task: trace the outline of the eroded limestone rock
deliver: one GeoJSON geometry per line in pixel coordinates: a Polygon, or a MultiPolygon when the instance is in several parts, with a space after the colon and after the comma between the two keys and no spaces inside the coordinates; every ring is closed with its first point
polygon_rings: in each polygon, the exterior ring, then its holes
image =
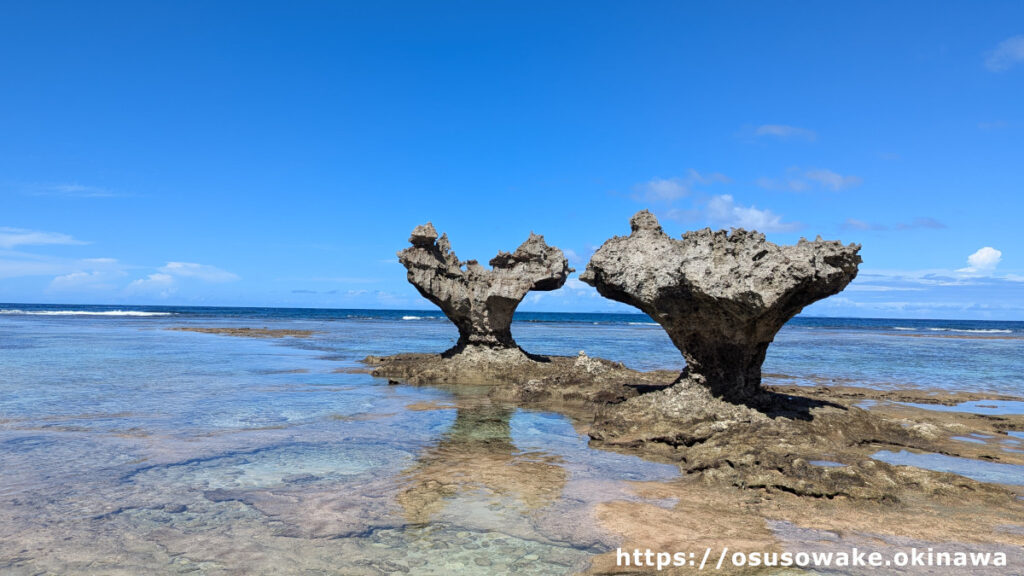
{"type": "Polygon", "coordinates": [[[573,270],[561,250],[547,245],[542,236],[533,234],[512,253],[501,252],[489,262],[491,269],[486,269],[475,260],[460,261],[452,250],[446,234],[439,236],[431,223],[415,227],[409,240],[412,246],[398,253],[399,260],[408,270],[408,279],[423,296],[438,306],[459,330],[459,341],[452,351],[460,351],[469,346],[508,349],[518,348],[511,335],[510,326],[514,311],[529,291],[548,291],[560,288],[573,270]]]}
{"type": "Polygon", "coordinates": [[[712,232],[710,228],[686,233],[680,241],[665,234],[654,215],[644,210],[631,219],[632,234],[610,239],[595,253],[580,279],[596,288],[603,296],[638,307],[664,328],[687,361],[684,378],[704,385],[718,396],[738,401],[753,398],[760,390],[761,368],[768,346],[785,323],[811,303],[841,291],[857,274],[859,245],[829,241],[800,241],[797,245],[780,246],[767,241],[762,233],[740,229],[712,232]]]}

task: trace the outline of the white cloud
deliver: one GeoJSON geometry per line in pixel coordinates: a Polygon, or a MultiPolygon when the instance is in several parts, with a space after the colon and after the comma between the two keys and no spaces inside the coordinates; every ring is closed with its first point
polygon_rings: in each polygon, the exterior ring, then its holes
{"type": "Polygon", "coordinates": [[[49,291],[67,291],[84,289],[93,290],[115,290],[119,281],[127,274],[122,266],[116,259],[108,258],[91,258],[76,261],[74,271],[56,276],[50,283],[47,289],[49,291]]]}
{"type": "Polygon", "coordinates": [[[729,178],[719,173],[703,174],[691,169],[685,177],[678,177],[666,179],[662,178],[655,178],[634,187],[634,200],[649,202],[662,202],[669,203],[675,200],[689,196],[693,191],[694,186],[699,184],[704,185],[716,183],[728,182],[729,178]]]}
{"type": "Polygon", "coordinates": [[[717,225],[722,226],[743,228],[763,232],[776,232],[791,231],[799,227],[799,223],[788,223],[782,222],[782,217],[769,210],[758,209],[754,206],[744,206],[736,203],[731,195],[720,195],[714,197],[707,203],[706,210],[707,217],[717,225]]]}
{"type": "Polygon", "coordinates": [[[110,275],[103,271],[95,270],[88,272],[75,272],[55,277],[51,282],[49,286],[49,290],[54,291],[61,291],[85,289],[100,290],[115,289],[114,285],[108,282],[110,275]]]}
{"type": "Polygon", "coordinates": [[[764,177],[757,179],[756,184],[762,188],[774,190],[789,190],[799,192],[817,189],[824,189],[836,191],[857,186],[862,183],[862,179],[856,176],[848,175],[843,175],[828,169],[814,168],[801,171],[792,167],[783,178],[770,178],[764,177]]]}
{"type": "Polygon", "coordinates": [[[1003,41],[993,50],[988,53],[985,61],[985,65],[990,71],[997,72],[1006,71],[1019,63],[1024,62],[1024,35],[1019,35],[1007,39],[1003,41]]]}
{"type": "Polygon", "coordinates": [[[238,275],[218,268],[213,266],[186,262],[169,262],[159,269],[162,274],[177,277],[195,278],[203,281],[217,283],[234,281],[239,279],[238,275]]]}
{"type": "Polygon", "coordinates": [[[28,245],[81,245],[86,243],[66,234],[7,227],[0,227],[0,248],[9,249],[19,246],[28,245]]]}
{"type": "Polygon", "coordinates": [[[169,262],[155,272],[131,282],[124,290],[130,294],[146,294],[166,297],[176,292],[183,281],[187,279],[210,283],[222,283],[238,280],[240,276],[213,266],[195,263],[183,262],[169,262]]]}
{"type": "Polygon", "coordinates": [[[800,139],[810,141],[816,140],[817,134],[812,130],[786,125],[767,124],[756,127],[753,135],[761,137],[764,136],[774,137],[783,140],[800,139]]]}
{"type": "Polygon", "coordinates": [[[1002,257],[1002,252],[991,247],[986,246],[978,250],[967,258],[968,267],[959,269],[958,272],[969,274],[987,276],[992,275],[1000,262],[1002,257]]]}
{"type": "Polygon", "coordinates": [[[162,273],[153,273],[144,278],[138,279],[132,282],[127,286],[126,291],[130,294],[148,294],[166,297],[174,293],[176,289],[174,277],[168,274],[162,273]]]}

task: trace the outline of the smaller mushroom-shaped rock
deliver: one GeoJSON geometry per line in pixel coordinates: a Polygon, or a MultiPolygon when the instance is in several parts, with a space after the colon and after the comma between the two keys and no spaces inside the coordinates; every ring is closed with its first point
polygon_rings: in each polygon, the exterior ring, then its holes
{"type": "Polygon", "coordinates": [[[475,260],[459,261],[446,235],[439,236],[431,223],[415,227],[409,240],[411,246],[398,253],[399,260],[408,270],[407,278],[423,296],[438,306],[459,330],[459,341],[450,352],[460,352],[468,346],[481,346],[489,348],[517,348],[510,329],[514,311],[530,290],[548,291],[560,288],[572,271],[562,251],[545,243],[543,236],[533,234],[512,253],[501,252],[489,262],[492,269],[486,269],[475,260]]]}
{"type": "Polygon", "coordinates": [[[761,368],[769,345],[784,324],[811,303],[842,291],[857,275],[860,245],[818,240],[811,242],[801,239],[797,245],[781,246],[767,241],[762,233],[734,228],[731,233],[706,229],[685,233],[680,241],[665,234],[654,215],[645,210],[636,214],[631,221],[632,233],[627,237],[615,237],[605,242],[592,258],[580,280],[594,286],[602,296],[638,307],[663,327],[688,363],[683,376],[710,389],[715,395],[738,402],[752,398],[760,391],[761,368]]]}

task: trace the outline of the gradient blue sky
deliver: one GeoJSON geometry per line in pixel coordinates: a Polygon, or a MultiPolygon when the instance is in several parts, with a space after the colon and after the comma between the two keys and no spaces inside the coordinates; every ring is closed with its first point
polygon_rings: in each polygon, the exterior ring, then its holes
{"type": "MultiPolygon", "coordinates": [[[[816,315],[1024,319],[1024,2],[663,2],[278,2],[39,2],[0,3],[0,302],[427,308],[394,258],[415,225],[429,220],[448,234],[459,257],[487,260],[500,249],[514,249],[533,230],[567,251],[578,270],[605,238],[628,232],[628,218],[640,208],[651,208],[670,234],[705,226],[758,228],[780,243],[818,235],[863,243],[863,273],[847,291],[807,310],[816,315]]],[[[529,297],[522,310],[622,310],[573,278],[562,291],[529,297]]]]}

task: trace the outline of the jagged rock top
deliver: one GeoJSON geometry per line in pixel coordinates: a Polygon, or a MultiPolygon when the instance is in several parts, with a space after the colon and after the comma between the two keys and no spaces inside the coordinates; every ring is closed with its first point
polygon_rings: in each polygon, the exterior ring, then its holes
{"type": "Polygon", "coordinates": [[[612,238],[596,253],[580,279],[592,285],[614,279],[617,289],[627,292],[636,300],[654,300],[670,285],[711,298],[742,301],[745,307],[734,311],[743,316],[754,314],[792,296],[789,291],[800,285],[813,294],[838,292],[855,277],[860,260],[858,244],[844,245],[837,241],[824,241],[819,237],[813,242],[802,239],[795,245],[781,246],[768,241],[762,233],[740,229],[713,231],[709,228],[684,233],[681,240],[673,239],[664,233],[656,217],[644,209],[631,218],[632,235],[612,238]]]}
{"type": "Polygon", "coordinates": [[[500,252],[490,262],[491,269],[484,268],[475,260],[459,261],[445,233],[439,236],[430,222],[414,229],[409,239],[411,246],[398,253],[399,260],[408,270],[408,279],[424,297],[436,304],[459,329],[460,337],[457,350],[469,345],[510,348],[516,346],[511,336],[510,325],[515,309],[530,290],[547,291],[562,287],[572,270],[561,250],[546,244],[543,237],[532,233],[514,252],[500,252]]]}
{"type": "Polygon", "coordinates": [[[817,239],[812,242],[802,239],[795,245],[781,246],[767,241],[762,233],[740,229],[714,231],[706,229],[685,233],[680,241],[665,234],[655,216],[644,209],[631,219],[631,235],[609,239],[593,256],[580,280],[594,286],[603,296],[638,307],[664,328],[687,360],[687,376],[702,382],[724,397],[749,398],[759,390],[761,364],[768,346],[782,325],[809,304],[841,291],[857,274],[859,245],[817,239]]]}

